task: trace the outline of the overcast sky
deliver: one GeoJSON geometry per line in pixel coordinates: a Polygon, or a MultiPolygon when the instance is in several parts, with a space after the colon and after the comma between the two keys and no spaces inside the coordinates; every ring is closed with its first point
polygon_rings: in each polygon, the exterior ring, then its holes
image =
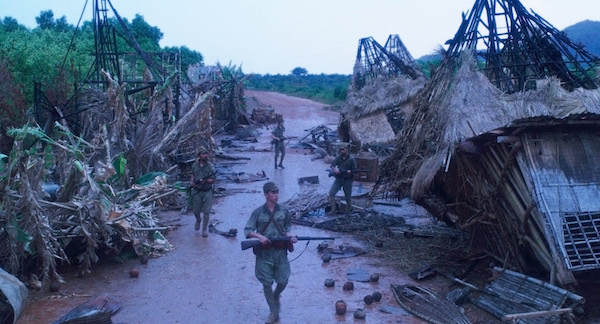
{"type": "MultiPolygon", "coordinates": [[[[207,66],[219,62],[223,65],[240,65],[245,73],[274,74],[288,74],[296,67],[305,67],[310,74],[351,74],[357,52],[359,39],[371,36],[383,46],[390,34],[398,34],[414,59],[429,54],[453,37],[461,22],[461,13],[471,9],[476,0],[168,0],[110,0],[118,13],[130,21],[139,13],[150,25],[159,27],[164,35],[160,46],[186,46],[203,54],[207,66]]],[[[522,0],[522,4],[540,15],[559,30],[584,20],[600,21],[600,0],[522,0]]],[[[76,25],[87,0],[0,0],[0,17],[11,16],[30,28],[36,27],[35,18],[44,10],[53,10],[55,20],[65,15],[69,24],[76,25]]],[[[83,20],[92,20],[92,0],[88,0],[83,20]]]]}

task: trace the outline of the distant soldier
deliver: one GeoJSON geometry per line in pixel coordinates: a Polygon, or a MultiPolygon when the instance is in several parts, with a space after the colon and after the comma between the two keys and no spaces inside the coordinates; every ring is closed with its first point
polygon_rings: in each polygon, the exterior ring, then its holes
{"type": "Polygon", "coordinates": [[[349,216],[351,209],[351,201],[354,172],[357,167],[355,160],[349,153],[349,148],[347,143],[341,143],[339,150],[340,154],[335,158],[331,165],[331,169],[335,178],[335,180],[330,189],[329,194],[331,209],[329,213],[331,215],[336,215],[337,204],[335,198],[336,193],[342,188],[345,196],[346,204],[346,215],[349,216]]]}
{"type": "Polygon", "coordinates": [[[253,211],[244,229],[245,236],[248,238],[256,238],[261,242],[261,247],[256,248],[254,252],[256,256],[255,271],[255,276],[262,284],[265,297],[270,309],[270,314],[265,324],[275,323],[279,320],[280,304],[280,296],[287,285],[291,270],[287,255],[288,249],[287,242],[277,242],[272,243],[269,238],[288,236],[292,244],[297,242],[297,237],[290,235],[291,223],[291,219],[288,209],[284,206],[278,204],[279,193],[279,189],[274,182],[268,182],[263,185],[263,190],[266,201],[264,204],[253,211]],[[274,281],[276,285],[274,291],[272,286],[274,281]]]}
{"type": "Polygon", "coordinates": [[[213,164],[208,159],[208,150],[202,145],[197,152],[196,160],[192,166],[192,173],[190,186],[192,187],[191,193],[192,197],[192,209],[196,219],[195,230],[198,231],[202,222],[202,236],[207,237],[208,235],[207,228],[209,220],[210,211],[212,206],[213,198],[213,185],[216,179],[216,170],[213,164]],[[203,218],[201,218],[201,214],[203,214],[203,218]]]}
{"type": "Polygon", "coordinates": [[[274,159],[275,165],[276,170],[278,166],[282,169],[285,169],[282,163],[285,155],[285,148],[284,141],[286,138],[284,135],[285,130],[284,123],[284,119],[280,118],[277,123],[277,125],[271,134],[272,142],[275,148],[275,155],[274,159]],[[281,158],[278,165],[278,157],[281,153],[281,158]]]}

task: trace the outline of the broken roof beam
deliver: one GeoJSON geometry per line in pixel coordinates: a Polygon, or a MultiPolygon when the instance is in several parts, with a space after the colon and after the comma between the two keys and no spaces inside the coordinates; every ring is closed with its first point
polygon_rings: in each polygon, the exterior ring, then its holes
{"type": "Polygon", "coordinates": [[[564,33],[559,31],[537,14],[528,12],[518,0],[477,0],[467,18],[463,15],[463,20],[454,38],[450,40],[448,52],[450,57],[457,58],[462,51],[471,50],[485,62],[480,68],[493,84],[501,90],[511,93],[535,88],[535,80],[550,77],[558,77],[563,83],[563,87],[570,90],[580,87],[591,89],[597,88],[598,84],[595,68],[600,60],[588,52],[583,47],[572,42],[564,33]]]}
{"type": "Polygon", "coordinates": [[[371,81],[380,76],[392,76],[405,75],[413,79],[424,76],[415,63],[412,57],[397,35],[390,35],[386,43],[386,47],[382,46],[371,37],[363,38],[359,40],[359,44],[356,61],[356,65],[360,70],[354,73],[355,80],[360,79],[359,88],[367,81],[371,81]]]}

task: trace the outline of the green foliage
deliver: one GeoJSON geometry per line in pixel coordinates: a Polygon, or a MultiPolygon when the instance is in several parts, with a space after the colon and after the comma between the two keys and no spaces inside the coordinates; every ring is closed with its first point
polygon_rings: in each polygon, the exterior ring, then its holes
{"type": "Polygon", "coordinates": [[[440,54],[429,54],[431,55],[426,55],[416,60],[416,62],[419,67],[427,77],[431,77],[431,74],[435,68],[437,68],[441,63],[442,58],[440,54]]]}
{"type": "Polygon", "coordinates": [[[126,174],[127,170],[127,159],[123,157],[122,153],[119,154],[119,155],[114,158],[112,162],[113,166],[114,169],[116,173],[114,177],[116,179],[123,179],[126,174]]]}
{"type": "Polygon", "coordinates": [[[8,161],[8,155],[0,153],[0,174],[2,174],[5,170],[6,161],[8,161]]]}
{"type": "Polygon", "coordinates": [[[322,74],[318,75],[313,75],[309,74],[304,76],[290,75],[259,75],[253,74],[247,80],[245,84],[246,88],[255,90],[272,91],[309,99],[328,104],[336,104],[345,101],[347,94],[347,90],[351,79],[351,75],[341,75],[337,74],[329,75],[322,74]]]}
{"type": "Polygon", "coordinates": [[[300,67],[295,67],[291,72],[292,75],[297,76],[304,76],[308,75],[308,71],[304,68],[300,67]]]}
{"type": "MultiPolygon", "coordinates": [[[[138,43],[144,51],[153,52],[157,52],[162,50],[159,44],[160,40],[163,38],[163,34],[158,27],[152,26],[145,21],[143,16],[136,14],[135,18],[132,21],[127,27],[131,32],[138,43]]],[[[127,26],[127,21],[125,20],[127,26]]]]}
{"type": "Polygon", "coordinates": [[[169,175],[163,172],[151,172],[143,175],[136,180],[135,183],[142,186],[145,186],[153,183],[155,178],[159,176],[169,177],[167,176],[169,175]]]}
{"type": "Polygon", "coordinates": [[[189,66],[197,64],[203,65],[203,55],[199,52],[192,50],[185,46],[181,46],[179,47],[165,47],[163,51],[170,53],[179,53],[181,65],[181,69],[182,73],[181,74],[182,78],[186,81],[192,81],[187,79],[187,73],[185,73],[188,69],[189,66]]]}
{"type": "Polygon", "coordinates": [[[0,33],[3,32],[11,32],[19,30],[27,30],[27,28],[23,25],[19,24],[17,20],[14,18],[7,16],[1,21],[0,22],[0,33]]]}

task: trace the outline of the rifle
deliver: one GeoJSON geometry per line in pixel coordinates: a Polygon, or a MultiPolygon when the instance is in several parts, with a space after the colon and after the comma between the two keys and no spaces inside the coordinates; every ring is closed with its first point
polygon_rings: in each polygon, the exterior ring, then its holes
{"type": "Polygon", "coordinates": [[[216,174],[216,171],[206,176],[201,179],[197,180],[194,181],[192,185],[189,186],[190,191],[193,188],[197,189],[197,191],[191,195],[195,195],[197,192],[202,191],[205,184],[200,185],[199,182],[202,181],[206,180],[216,174]]]}
{"type": "MultiPolygon", "coordinates": [[[[335,174],[332,169],[328,169],[328,177],[336,176],[335,177],[345,176],[348,174],[346,173],[335,174]]],[[[369,172],[373,170],[367,169],[355,169],[354,171],[353,169],[351,173],[352,177],[357,173],[360,172],[369,172]]],[[[347,177],[350,178],[350,176],[347,177]]]]}
{"type": "MultiPolygon", "coordinates": [[[[245,240],[241,241],[241,249],[244,250],[249,249],[247,248],[261,247],[265,249],[270,249],[271,245],[279,242],[287,244],[288,250],[293,251],[293,247],[290,242],[292,237],[288,236],[289,237],[278,237],[270,238],[271,244],[264,246],[261,244],[259,240],[245,240]]],[[[296,237],[298,241],[305,240],[334,240],[340,237],[305,237],[300,236],[296,237]]]]}

